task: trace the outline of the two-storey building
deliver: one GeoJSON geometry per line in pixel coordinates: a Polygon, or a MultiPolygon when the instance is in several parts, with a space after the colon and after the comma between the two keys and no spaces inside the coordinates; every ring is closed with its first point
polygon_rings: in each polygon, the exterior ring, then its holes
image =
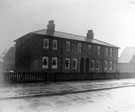
{"type": "Polygon", "coordinates": [[[16,52],[15,67],[16,71],[21,72],[63,72],[61,73],[68,72],[79,72],[83,73],[98,72],[116,72],[117,68],[118,54],[118,47],[115,46],[111,44],[98,40],[94,38],[94,34],[92,30],[89,30],[85,37],[83,36],[66,33],[63,32],[55,31],[55,25],[53,20],[50,20],[47,26],[47,29],[40,30],[32,32],[29,33],[15,40],[16,44],[16,52]]]}

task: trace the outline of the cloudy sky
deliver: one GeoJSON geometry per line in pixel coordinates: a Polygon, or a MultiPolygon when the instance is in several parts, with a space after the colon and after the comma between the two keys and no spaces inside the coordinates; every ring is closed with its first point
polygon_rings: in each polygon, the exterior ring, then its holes
{"type": "Polygon", "coordinates": [[[53,19],[55,22],[57,32],[58,31],[66,32],[85,36],[87,32],[87,30],[92,29],[94,30],[94,34],[96,39],[102,40],[109,43],[113,44],[122,48],[129,46],[135,46],[135,0],[0,0],[0,53],[2,52],[13,44],[13,40],[32,31],[38,30],[46,28],[46,26],[48,22],[48,20],[53,19]]]}

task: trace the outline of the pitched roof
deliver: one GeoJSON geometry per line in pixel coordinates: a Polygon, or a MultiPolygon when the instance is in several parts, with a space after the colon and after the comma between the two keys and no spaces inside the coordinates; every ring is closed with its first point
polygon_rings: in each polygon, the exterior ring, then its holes
{"type": "Polygon", "coordinates": [[[126,47],[122,53],[118,60],[119,63],[130,63],[130,62],[132,58],[134,54],[135,56],[135,47],[126,47]]]}
{"type": "Polygon", "coordinates": [[[135,63],[135,55],[133,55],[130,61],[130,63],[135,63]]]}
{"type": "MultiPolygon", "coordinates": [[[[101,41],[97,39],[93,39],[93,41],[87,41],[89,40],[86,41],[86,37],[84,36],[77,35],[63,32],[57,31],[55,31],[54,34],[55,37],[65,38],[68,39],[77,40],[81,41],[90,42],[97,44],[103,45],[111,47],[117,47],[118,49],[118,47],[108,43],[101,41]]],[[[45,29],[41,29],[43,30],[40,30],[32,32],[32,33],[44,35],[48,35],[46,33],[47,30],[45,29]]]]}

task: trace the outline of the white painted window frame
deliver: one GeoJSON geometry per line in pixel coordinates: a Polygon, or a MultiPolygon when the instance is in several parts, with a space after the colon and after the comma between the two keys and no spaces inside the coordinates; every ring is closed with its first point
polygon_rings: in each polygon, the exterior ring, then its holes
{"type": "Polygon", "coordinates": [[[49,63],[49,57],[45,56],[43,56],[42,59],[42,69],[48,69],[49,63]],[[47,62],[47,65],[44,65],[43,63],[46,58],[47,62]]]}

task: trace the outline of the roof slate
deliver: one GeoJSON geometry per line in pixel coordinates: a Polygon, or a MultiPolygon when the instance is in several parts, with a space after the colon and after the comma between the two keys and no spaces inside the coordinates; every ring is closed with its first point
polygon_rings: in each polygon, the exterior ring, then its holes
{"type": "MultiPolygon", "coordinates": [[[[89,42],[93,43],[107,46],[111,47],[115,47],[120,48],[118,47],[113,45],[99,40],[95,39],[92,40],[94,41],[90,41],[86,40],[86,37],[84,36],[77,35],[63,32],[57,31],[55,31],[53,36],[63,38],[69,39],[82,41],[89,42]]],[[[48,35],[46,33],[47,30],[45,29],[41,29],[43,30],[40,30],[32,32],[32,33],[44,35],[48,35]]]]}

